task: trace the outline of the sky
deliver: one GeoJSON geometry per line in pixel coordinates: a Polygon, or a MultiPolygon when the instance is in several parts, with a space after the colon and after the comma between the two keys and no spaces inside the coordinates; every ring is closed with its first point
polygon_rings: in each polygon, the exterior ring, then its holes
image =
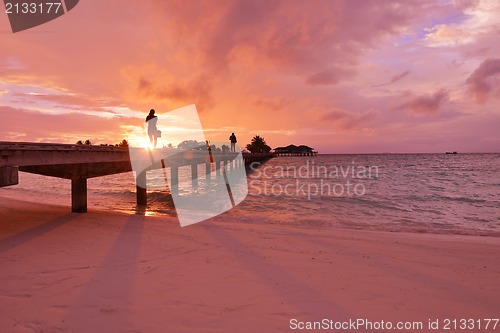
{"type": "Polygon", "coordinates": [[[500,1],[457,1],[309,0],[220,1],[86,0],[64,15],[43,25],[13,34],[6,13],[0,13],[0,141],[73,143],[88,139],[97,144],[118,142],[143,123],[149,109],[154,108],[159,116],[158,124],[165,142],[174,125],[162,121],[162,114],[192,104],[196,105],[206,138],[212,141],[226,141],[233,131],[243,147],[256,135],[262,136],[271,147],[305,144],[325,153],[499,152],[500,146],[500,1]]]}

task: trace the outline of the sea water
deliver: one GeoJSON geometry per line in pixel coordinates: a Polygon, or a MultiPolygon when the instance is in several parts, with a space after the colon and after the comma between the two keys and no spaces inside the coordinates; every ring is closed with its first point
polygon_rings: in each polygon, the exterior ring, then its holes
{"type": "MultiPolygon", "coordinates": [[[[241,204],[224,214],[218,221],[238,221],[244,223],[266,223],[301,226],[312,228],[351,228],[369,230],[491,235],[500,236],[500,154],[361,154],[357,155],[323,155],[304,157],[276,157],[259,166],[251,166],[247,172],[249,194],[241,204]]],[[[142,209],[135,204],[135,186],[133,174],[128,173],[88,179],[88,200],[89,210],[96,209],[164,216],[175,216],[175,208],[165,184],[165,174],[160,170],[147,176],[156,179],[158,186],[149,190],[147,209],[142,209]]],[[[20,173],[20,185],[0,189],[0,195],[31,201],[70,206],[70,180],[20,173]]],[[[198,172],[200,179],[200,189],[203,190],[204,166],[200,164],[198,172]]],[[[191,167],[180,167],[180,177],[189,176],[191,167]]],[[[181,186],[180,192],[191,190],[181,186]]]]}

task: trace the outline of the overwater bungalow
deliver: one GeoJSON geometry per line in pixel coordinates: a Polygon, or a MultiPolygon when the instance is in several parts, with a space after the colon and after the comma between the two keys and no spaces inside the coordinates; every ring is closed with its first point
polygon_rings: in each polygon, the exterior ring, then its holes
{"type": "Polygon", "coordinates": [[[275,156],[314,156],[318,154],[314,149],[305,145],[296,146],[292,144],[285,147],[278,147],[274,149],[274,152],[275,156]]]}

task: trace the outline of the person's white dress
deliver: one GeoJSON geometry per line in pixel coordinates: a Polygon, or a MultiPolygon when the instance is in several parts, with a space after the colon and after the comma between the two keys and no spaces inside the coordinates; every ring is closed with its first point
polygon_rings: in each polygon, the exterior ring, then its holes
{"type": "Polygon", "coordinates": [[[155,116],[153,118],[147,121],[148,127],[148,135],[151,136],[156,136],[157,134],[157,126],[156,126],[158,118],[159,117],[155,116]]]}

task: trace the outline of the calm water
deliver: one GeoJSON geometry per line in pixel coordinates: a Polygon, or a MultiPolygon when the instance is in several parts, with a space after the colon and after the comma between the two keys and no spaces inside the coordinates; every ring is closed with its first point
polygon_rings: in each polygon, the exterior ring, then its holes
{"type": "MultiPolygon", "coordinates": [[[[500,235],[500,154],[378,154],[374,155],[321,155],[314,157],[282,157],[274,158],[258,168],[248,172],[249,194],[245,201],[232,210],[223,214],[224,219],[249,223],[291,224],[312,227],[337,227],[376,230],[445,233],[500,235]]],[[[135,186],[132,173],[89,179],[89,208],[116,210],[135,213],[135,186]]],[[[21,173],[19,186],[0,189],[1,195],[28,200],[70,206],[70,181],[21,173]]],[[[148,194],[148,214],[175,216],[175,210],[167,192],[160,187],[148,194]]],[[[203,168],[199,168],[199,176],[203,177],[203,168]]],[[[161,178],[161,173],[150,176],[161,178]]],[[[188,167],[180,174],[189,172],[188,167]]]]}

